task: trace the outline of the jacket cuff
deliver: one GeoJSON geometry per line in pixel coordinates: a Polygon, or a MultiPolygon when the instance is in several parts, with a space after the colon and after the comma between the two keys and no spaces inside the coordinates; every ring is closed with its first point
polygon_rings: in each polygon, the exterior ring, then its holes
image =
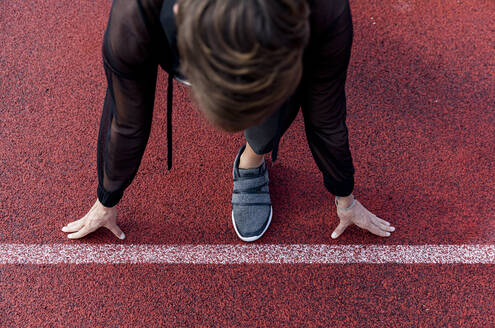
{"type": "Polygon", "coordinates": [[[354,187],[354,177],[352,176],[349,178],[345,180],[341,181],[337,181],[325,175],[323,176],[324,184],[325,188],[331,193],[336,196],[343,197],[349,196],[353,191],[354,187]]]}
{"type": "Polygon", "coordinates": [[[110,192],[106,191],[99,183],[97,190],[97,196],[99,201],[106,207],[112,207],[116,205],[120,200],[123,196],[123,192],[121,191],[110,192]]]}

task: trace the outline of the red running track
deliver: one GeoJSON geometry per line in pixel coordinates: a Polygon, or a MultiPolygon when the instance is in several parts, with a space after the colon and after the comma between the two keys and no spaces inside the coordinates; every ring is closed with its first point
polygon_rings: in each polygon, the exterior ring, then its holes
{"type": "MultiPolygon", "coordinates": [[[[495,20],[494,1],[351,1],[354,22],[355,36],[347,87],[350,140],[356,171],[356,195],[369,209],[398,227],[392,238],[380,239],[353,227],[335,242],[329,237],[337,222],[330,195],[325,191],[305,141],[302,120],[300,116],[282,140],[279,161],[270,169],[272,198],[275,212],[271,227],[259,244],[375,244],[398,245],[447,244],[495,244],[495,20]]],[[[81,243],[166,244],[239,244],[230,220],[231,164],[242,141],[240,134],[227,135],[210,128],[195,111],[183,86],[176,89],[174,120],[174,169],[166,172],[165,117],[165,73],[160,75],[152,134],[138,175],[119,206],[119,221],[128,238],[122,242],[103,229],[82,241],[68,241],[59,228],[86,213],[96,198],[96,139],[106,83],[101,62],[101,42],[110,7],[110,1],[78,2],[48,0],[31,2],[0,2],[0,243],[40,244],[81,243]]],[[[491,265],[382,265],[360,264],[328,265],[0,265],[0,327],[217,326],[470,327],[495,326],[495,267],[491,265]]]]}

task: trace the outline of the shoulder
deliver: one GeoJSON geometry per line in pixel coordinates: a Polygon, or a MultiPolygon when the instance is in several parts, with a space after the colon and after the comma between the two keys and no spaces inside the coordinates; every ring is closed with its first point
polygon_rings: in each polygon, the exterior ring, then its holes
{"type": "Polygon", "coordinates": [[[348,0],[307,0],[310,8],[310,18],[311,34],[321,35],[326,33],[331,27],[333,22],[342,14],[349,4],[348,0]]]}

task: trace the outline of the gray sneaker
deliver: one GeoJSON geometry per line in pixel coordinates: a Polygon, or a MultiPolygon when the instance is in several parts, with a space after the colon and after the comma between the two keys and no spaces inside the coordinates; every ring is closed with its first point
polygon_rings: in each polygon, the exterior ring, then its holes
{"type": "Polygon", "coordinates": [[[232,197],[232,218],[234,229],[241,240],[248,242],[257,240],[265,233],[269,226],[272,218],[272,209],[269,192],[268,184],[269,180],[265,162],[258,168],[250,169],[239,169],[239,165],[240,157],[246,146],[244,144],[240,149],[234,162],[233,171],[233,177],[234,185],[232,197]]]}

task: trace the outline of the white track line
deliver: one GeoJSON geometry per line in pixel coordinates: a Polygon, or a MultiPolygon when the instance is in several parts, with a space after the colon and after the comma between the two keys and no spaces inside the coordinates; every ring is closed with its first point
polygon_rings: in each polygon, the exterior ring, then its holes
{"type": "Polygon", "coordinates": [[[495,264],[495,245],[340,245],[306,244],[270,245],[257,244],[243,245],[128,245],[102,244],[98,245],[80,244],[54,244],[50,245],[0,244],[0,264],[121,264],[125,263],[134,264],[152,264],[156,263],[171,264],[337,264],[358,263],[441,264],[495,264]]]}

